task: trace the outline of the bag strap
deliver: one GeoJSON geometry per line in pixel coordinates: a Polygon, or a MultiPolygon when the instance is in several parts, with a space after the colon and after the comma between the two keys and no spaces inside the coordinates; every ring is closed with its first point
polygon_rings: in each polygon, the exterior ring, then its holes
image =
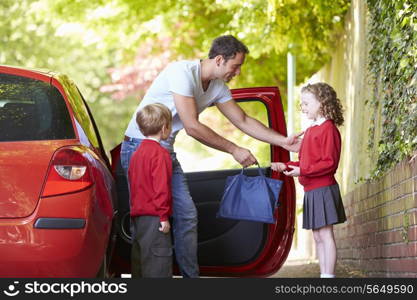
{"type": "MultiPolygon", "coordinates": [[[[260,176],[264,177],[266,176],[262,173],[261,168],[259,162],[256,162],[256,164],[258,168],[258,172],[260,176]]],[[[245,169],[246,168],[242,168],[241,173],[242,175],[243,173],[245,169]]]]}

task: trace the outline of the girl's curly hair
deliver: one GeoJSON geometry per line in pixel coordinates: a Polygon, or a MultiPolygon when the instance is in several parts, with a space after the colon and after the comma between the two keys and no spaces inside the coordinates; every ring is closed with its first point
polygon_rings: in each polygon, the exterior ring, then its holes
{"type": "Polygon", "coordinates": [[[321,105],[320,110],[321,115],[326,118],[333,120],[335,124],[339,126],[343,124],[344,120],[343,115],[343,110],[340,99],[338,99],[335,90],[329,85],[322,82],[313,84],[309,84],[302,88],[301,92],[308,92],[314,95],[321,105]]]}

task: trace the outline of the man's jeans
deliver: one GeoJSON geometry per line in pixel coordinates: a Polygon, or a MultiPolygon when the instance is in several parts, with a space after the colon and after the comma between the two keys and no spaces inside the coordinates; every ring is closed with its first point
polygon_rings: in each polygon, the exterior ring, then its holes
{"type": "MultiPolygon", "coordinates": [[[[198,277],[199,271],[197,256],[197,211],[194,203],[190,195],[188,185],[184,174],[180,164],[177,159],[175,152],[170,152],[173,165],[172,187],[173,207],[173,227],[175,256],[179,266],[181,273],[184,277],[198,277]]],[[[121,163],[126,175],[131,157],[142,141],[141,139],[132,139],[129,141],[123,141],[121,149],[121,163]]]]}

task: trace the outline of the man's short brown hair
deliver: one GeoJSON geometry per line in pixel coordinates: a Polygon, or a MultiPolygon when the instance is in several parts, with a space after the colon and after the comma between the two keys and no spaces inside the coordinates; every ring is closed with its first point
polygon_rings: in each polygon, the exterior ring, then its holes
{"type": "Polygon", "coordinates": [[[164,126],[168,129],[170,129],[172,124],[172,114],[170,110],[164,105],[159,103],[150,104],[145,106],[138,112],[136,117],[136,121],[140,129],[144,136],[154,135],[160,132],[164,126]]]}
{"type": "Polygon", "coordinates": [[[231,35],[224,35],[217,38],[213,40],[212,45],[209,51],[209,59],[212,59],[219,55],[220,55],[224,58],[225,62],[235,57],[237,53],[241,53],[248,54],[249,50],[245,44],[233,36],[231,35]]]}

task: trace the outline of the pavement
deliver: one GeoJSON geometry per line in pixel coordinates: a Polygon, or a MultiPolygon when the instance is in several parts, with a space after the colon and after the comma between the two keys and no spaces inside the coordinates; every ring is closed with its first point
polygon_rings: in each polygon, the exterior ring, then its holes
{"type": "MultiPolygon", "coordinates": [[[[294,260],[287,260],[278,272],[270,277],[273,278],[316,278],[320,277],[320,271],[318,261],[294,260]]],[[[350,266],[341,263],[337,263],[336,268],[336,277],[343,278],[363,278],[367,276],[360,270],[354,269],[350,266]]]]}
{"type": "MultiPolygon", "coordinates": [[[[320,278],[320,271],[318,261],[301,260],[289,259],[284,264],[279,271],[269,278],[320,278]]],[[[363,278],[368,277],[361,271],[353,268],[347,265],[338,262],[336,266],[336,277],[341,278],[363,278]]],[[[131,278],[131,274],[122,274],[122,278],[131,278]]],[[[180,276],[174,276],[174,278],[183,278],[180,276]]],[[[213,278],[211,277],[200,277],[203,278],[213,278]]]]}

